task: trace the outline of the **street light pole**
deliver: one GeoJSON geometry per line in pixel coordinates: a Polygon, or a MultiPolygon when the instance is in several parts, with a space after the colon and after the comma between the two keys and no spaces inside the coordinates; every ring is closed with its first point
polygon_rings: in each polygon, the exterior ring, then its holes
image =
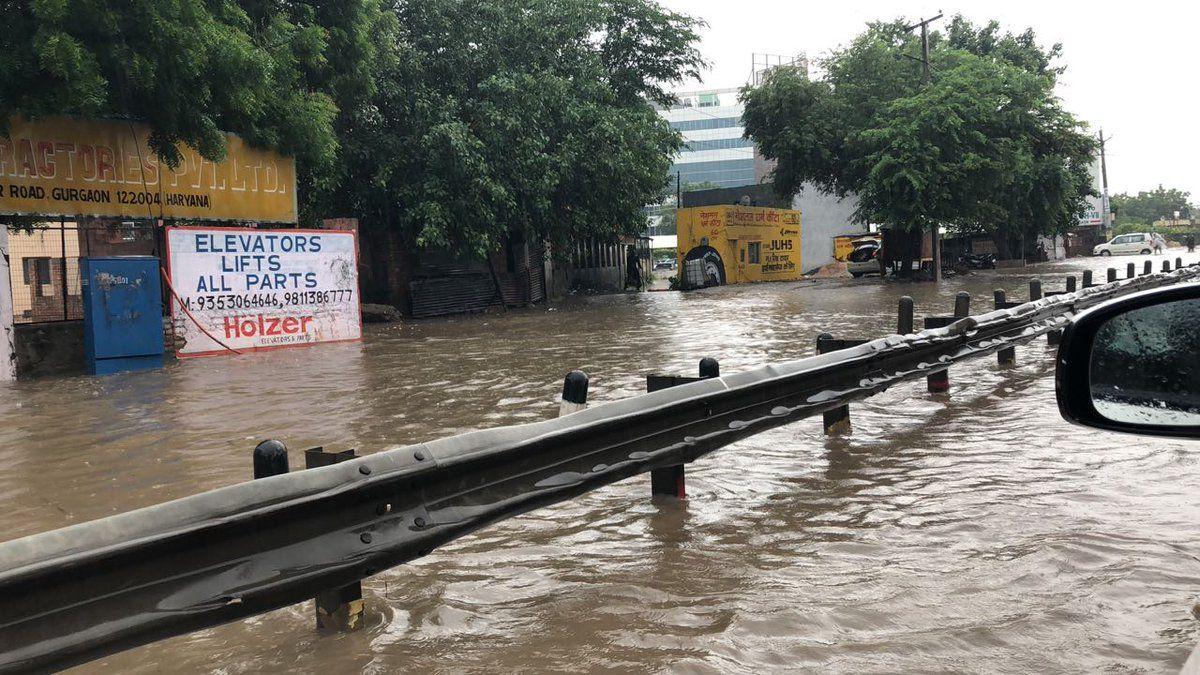
{"type": "MultiPolygon", "coordinates": [[[[916,24],[906,27],[906,31],[910,32],[919,27],[921,31],[922,50],[921,55],[923,86],[928,86],[931,81],[931,74],[929,50],[928,25],[944,17],[940,10],[937,15],[929,19],[922,19],[916,24]]],[[[936,283],[941,281],[941,257],[939,224],[935,222],[931,224],[931,239],[933,274],[933,279],[936,283]]]]}

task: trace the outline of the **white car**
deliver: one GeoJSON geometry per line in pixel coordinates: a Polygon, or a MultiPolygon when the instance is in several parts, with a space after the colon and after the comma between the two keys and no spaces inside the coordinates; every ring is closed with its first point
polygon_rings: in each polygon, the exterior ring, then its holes
{"type": "Polygon", "coordinates": [[[1149,233],[1131,233],[1117,236],[1108,242],[1094,247],[1093,256],[1106,256],[1122,254],[1151,254],[1157,245],[1149,233]]]}
{"type": "Polygon", "coordinates": [[[866,274],[882,274],[882,269],[878,257],[881,246],[878,240],[868,239],[853,242],[854,250],[847,256],[847,269],[853,277],[860,277],[866,274]]]}

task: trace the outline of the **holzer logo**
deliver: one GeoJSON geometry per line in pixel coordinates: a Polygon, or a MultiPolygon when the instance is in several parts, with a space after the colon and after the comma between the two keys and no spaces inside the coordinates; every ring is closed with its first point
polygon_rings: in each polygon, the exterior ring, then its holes
{"type": "Polygon", "coordinates": [[[226,339],[272,336],[294,335],[307,333],[309,325],[315,319],[311,316],[295,317],[267,317],[261,314],[256,317],[233,316],[224,318],[224,330],[226,339]]]}
{"type": "Polygon", "coordinates": [[[780,236],[797,235],[799,234],[799,229],[785,228],[780,228],[780,236]]]}

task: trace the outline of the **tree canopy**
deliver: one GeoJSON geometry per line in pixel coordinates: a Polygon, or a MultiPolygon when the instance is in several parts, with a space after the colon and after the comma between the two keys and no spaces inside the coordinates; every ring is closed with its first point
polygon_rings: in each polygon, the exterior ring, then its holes
{"type": "Polygon", "coordinates": [[[371,33],[382,17],[379,0],[132,0],[116,3],[99,0],[0,0],[0,110],[0,126],[14,114],[32,118],[61,114],[120,117],[145,121],[152,130],[149,142],[153,150],[172,166],[179,161],[178,142],[187,144],[212,161],[225,157],[224,130],[239,133],[252,143],[282,151],[313,167],[332,163],[337,143],[332,124],[340,102],[370,93],[372,85],[367,66],[375,56],[371,33]]]}
{"type": "Polygon", "coordinates": [[[671,155],[679,146],[679,135],[661,120],[651,105],[670,101],[666,87],[698,73],[702,63],[696,48],[698,22],[646,0],[409,0],[398,3],[394,54],[380,67],[376,96],[344,117],[339,129],[344,145],[338,176],[313,194],[314,210],[357,214],[372,226],[393,228],[414,244],[483,253],[509,230],[559,243],[583,236],[639,231],[645,227],[644,206],[656,200],[665,186],[671,155]]]}
{"type": "Polygon", "coordinates": [[[1160,185],[1152,191],[1141,191],[1134,195],[1123,193],[1111,196],[1111,206],[1116,212],[1115,224],[1119,226],[1128,225],[1148,225],[1162,218],[1172,219],[1177,210],[1182,218],[1189,218],[1194,215],[1190,204],[1190,193],[1179,189],[1167,189],[1160,185]]]}
{"type": "Polygon", "coordinates": [[[771,70],[761,86],[743,89],[747,135],[755,140],[766,157],[777,161],[773,182],[781,194],[793,194],[807,184],[841,195],[855,194],[858,198],[857,220],[891,225],[911,233],[936,224],[968,231],[996,233],[999,245],[1010,245],[1026,235],[1060,230],[1073,223],[1091,191],[1088,171],[1094,146],[1081,123],[1063,109],[1054,92],[1060,47],[1040,48],[1030,31],[1017,35],[1001,33],[997,23],[977,27],[956,16],[945,33],[934,31],[930,37],[931,82],[923,84],[919,39],[900,21],[872,24],[857,39],[819,63],[824,75],[814,80],[796,68],[771,70]]]}

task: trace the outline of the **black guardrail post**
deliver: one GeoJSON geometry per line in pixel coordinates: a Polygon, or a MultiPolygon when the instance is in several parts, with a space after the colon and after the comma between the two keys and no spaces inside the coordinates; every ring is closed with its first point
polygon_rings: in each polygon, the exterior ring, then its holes
{"type": "Polygon", "coordinates": [[[1117,281],[1117,270],[1111,267],[1107,269],[1107,282],[1110,283],[1117,281]]]}
{"type": "Polygon", "coordinates": [[[253,477],[257,479],[288,473],[289,469],[287,449],[285,444],[281,441],[275,440],[266,440],[259,443],[253,450],[253,477]]]}
{"type": "Polygon", "coordinates": [[[1043,297],[1041,281],[1038,279],[1034,279],[1029,282],[1029,298],[1031,302],[1042,299],[1043,297]]]}
{"type": "MultiPolygon", "coordinates": [[[[361,582],[355,582],[341,587],[320,592],[315,596],[315,616],[317,629],[325,631],[352,632],[364,626],[365,604],[362,598],[361,582]]],[[[322,447],[305,450],[305,469],[311,469],[329,466],[356,458],[356,451],[352,449],[340,452],[325,452],[322,447]]],[[[363,533],[364,538],[371,535],[363,533]]]]}
{"type": "Polygon", "coordinates": [[[1132,262],[1127,264],[1126,273],[1126,279],[1133,279],[1136,275],[1136,264],[1132,262]]]}
{"type": "Polygon", "coordinates": [[[588,376],[580,370],[568,372],[564,380],[559,418],[585,409],[588,389],[588,376]]]}
{"type": "Polygon", "coordinates": [[[1077,291],[1077,282],[1076,278],[1072,274],[1066,278],[1066,293],[1073,293],[1077,291]]]}
{"type": "Polygon", "coordinates": [[[914,302],[912,298],[908,296],[903,296],[899,299],[898,308],[898,316],[897,333],[901,335],[906,335],[914,332],[914,302]]]}
{"type": "Polygon", "coordinates": [[[1146,259],[1143,266],[1143,275],[1149,275],[1153,273],[1152,261],[1146,259]]]}
{"type": "Polygon", "coordinates": [[[1162,263],[1162,273],[1166,273],[1171,271],[1171,264],[1169,260],[1163,260],[1162,263]]]}
{"type": "MultiPolygon", "coordinates": [[[[1015,347],[1006,347],[997,351],[997,361],[999,366],[1010,366],[1015,365],[1016,361],[1015,347]]],[[[996,289],[994,292],[994,302],[996,310],[1011,308],[1017,304],[1007,302],[1005,289],[996,289]]]]}
{"type": "Polygon", "coordinates": [[[1177,269],[1181,269],[1183,265],[1182,264],[1182,259],[1178,256],[1175,261],[1175,268],[1177,269]]]}
{"type": "MultiPolygon", "coordinates": [[[[666,496],[682,499],[686,499],[686,487],[685,464],[651,469],[651,496],[666,496]]],[[[695,381],[693,378],[679,377],[647,376],[647,391],[651,392],[695,381]]],[[[720,377],[720,368],[718,359],[706,357],[700,360],[698,371],[700,380],[720,377]]]]}
{"type": "Polygon", "coordinates": [[[1089,288],[1093,286],[1093,272],[1090,270],[1085,270],[1083,273],[1082,284],[1082,288],[1089,288]]]}
{"type": "MultiPolygon", "coordinates": [[[[823,427],[826,435],[848,433],[851,429],[849,404],[823,412],[823,427]]],[[[817,353],[821,354],[840,349],[842,345],[835,345],[834,335],[823,333],[817,337],[817,353]]]]}

